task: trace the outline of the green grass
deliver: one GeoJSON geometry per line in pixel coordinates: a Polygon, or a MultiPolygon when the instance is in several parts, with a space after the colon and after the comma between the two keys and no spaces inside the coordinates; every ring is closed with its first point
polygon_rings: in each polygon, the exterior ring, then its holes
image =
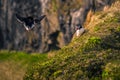
{"type": "Polygon", "coordinates": [[[42,63],[38,63],[30,68],[27,72],[24,77],[24,80],[119,80],[120,78],[120,64],[120,33],[119,28],[120,22],[119,24],[120,16],[119,18],[120,13],[118,12],[113,12],[113,10],[110,12],[110,11],[108,12],[113,14],[114,15],[110,16],[107,14],[109,13],[97,14],[98,16],[101,15],[103,15],[98,18],[103,19],[99,23],[94,25],[92,29],[94,30],[90,31],[87,32],[79,38],[76,38],[72,40],[70,44],[62,48],[61,50],[57,51],[54,52],[55,56],[47,61],[42,63]]]}
{"type": "Polygon", "coordinates": [[[114,31],[110,33],[112,34],[108,35],[104,36],[104,37],[100,35],[100,36],[95,35],[97,36],[91,34],[90,36],[87,34],[86,34],[80,38],[76,39],[69,45],[56,52],[57,55],[51,59],[46,62],[41,64],[37,64],[31,67],[31,68],[26,74],[24,78],[26,80],[39,80],[46,79],[44,80],[50,79],[54,79],[77,80],[81,79],[86,80],[84,79],[93,80],[102,80],[106,79],[106,80],[110,79],[115,80],[119,79],[119,71],[118,71],[120,67],[119,67],[120,62],[117,63],[112,61],[119,61],[120,59],[120,52],[118,48],[120,48],[120,46],[117,44],[120,44],[119,40],[120,40],[120,34],[117,30],[114,31]],[[113,65],[119,66],[118,67],[114,69],[113,70],[114,66],[108,67],[113,71],[106,71],[107,64],[109,64],[110,62],[112,66],[113,65]],[[118,40],[116,40],[115,36],[119,36],[118,38],[119,38],[118,40]],[[111,73],[109,72],[113,72],[109,75],[107,75],[107,73],[111,73]],[[113,42],[113,43],[111,42],[112,40],[113,42]],[[83,40],[85,41],[80,41],[83,40]],[[84,39],[85,38],[87,39],[84,39]],[[80,42],[82,43],[79,43],[80,42]]]}
{"type": "MultiPolygon", "coordinates": [[[[70,44],[64,47],[60,50],[51,52],[55,54],[55,56],[49,59],[47,59],[47,54],[27,54],[23,52],[9,51],[0,51],[0,79],[3,80],[23,80],[21,79],[28,80],[119,80],[120,78],[120,27],[119,29],[120,24],[119,19],[120,21],[120,13],[119,11],[115,12],[112,10],[108,12],[110,13],[104,13],[100,12],[100,14],[96,14],[94,15],[100,16],[98,20],[102,19],[101,20],[101,21],[93,26],[92,31],[89,31],[83,34],[81,37],[73,39],[70,44]]],[[[93,22],[97,22],[97,20],[92,22],[95,23],[93,22]]]]}
{"type": "Polygon", "coordinates": [[[3,80],[22,80],[23,77],[27,69],[31,66],[38,62],[40,63],[44,62],[47,58],[47,54],[28,54],[24,52],[17,51],[13,51],[1,50],[0,53],[0,70],[1,68],[0,73],[0,79],[3,80]]]}
{"type": "Polygon", "coordinates": [[[0,51],[0,62],[4,61],[8,61],[6,60],[10,61],[9,60],[18,62],[23,60],[24,61],[30,63],[30,64],[35,62],[42,61],[46,60],[47,56],[47,54],[36,54],[38,53],[34,54],[36,53],[32,54],[28,54],[24,52],[10,51],[6,51],[2,50],[4,51],[0,51]]]}
{"type": "Polygon", "coordinates": [[[111,62],[107,64],[106,65],[104,70],[102,74],[102,78],[105,80],[110,80],[108,79],[116,80],[120,80],[120,71],[119,73],[120,69],[120,63],[116,60],[115,62],[111,62]]]}
{"type": "Polygon", "coordinates": [[[96,26],[94,29],[94,31],[99,31],[100,29],[100,27],[96,26]]]}

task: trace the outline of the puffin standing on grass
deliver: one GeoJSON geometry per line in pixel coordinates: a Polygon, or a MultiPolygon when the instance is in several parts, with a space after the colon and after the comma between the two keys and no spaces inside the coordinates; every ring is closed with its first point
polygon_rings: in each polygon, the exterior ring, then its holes
{"type": "Polygon", "coordinates": [[[76,34],[75,32],[76,36],[78,36],[82,35],[85,31],[85,30],[82,26],[81,24],[77,24],[75,28],[76,28],[76,34]]]}
{"type": "Polygon", "coordinates": [[[21,15],[16,14],[16,17],[18,21],[22,23],[27,31],[32,30],[30,29],[34,28],[36,23],[40,23],[42,21],[40,20],[44,20],[42,19],[47,15],[43,15],[36,19],[35,19],[31,16],[25,17],[19,16],[21,15]]]}

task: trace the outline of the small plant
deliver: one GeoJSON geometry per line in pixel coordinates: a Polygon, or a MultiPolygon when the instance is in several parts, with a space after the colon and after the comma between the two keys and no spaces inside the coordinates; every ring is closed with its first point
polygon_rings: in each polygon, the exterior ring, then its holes
{"type": "Polygon", "coordinates": [[[57,71],[53,73],[54,77],[56,77],[60,75],[61,73],[62,75],[62,71],[60,70],[57,71]]]}
{"type": "Polygon", "coordinates": [[[105,68],[102,74],[102,78],[105,80],[120,80],[120,76],[118,75],[120,75],[119,70],[120,72],[120,66],[118,61],[118,63],[114,62],[110,63],[108,63],[105,67],[105,68]]]}
{"type": "Polygon", "coordinates": [[[101,38],[97,37],[92,37],[88,39],[84,47],[85,52],[87,50],[93,49],[91,50],[97,50],[99,48],[102,41],[101,38]]]}
{"type": "Polygon", "coordinates": [[[111,18],[106,21],[106,22],[110,23],[111,22],[119,22],[119,18],[113,17],[111,17],[111,18]]]}
{"type": "Polygon", "coordinates": [[[118,26],[117,29],[117,31],[120,31],[120,26],[118,26]]]}
{"type": "Polygon", "coordinates": [[[56,12],[58,8],[58,5],[56,0],[53,0],[52,3],[53,8],[53,12],[56,12]]]}
{"type": "Polygon", "coordinates": [[[101,39],[98,37],[92,37],[88,39],[88,43],[93,44],[100,44],[101,43],[101,39]]]}
{"type": "Polygon", "coordinates": [[[96,31],[100,30],[100,27],[98,26],[97,25],[94,29],[94,31],[96,31]]]}

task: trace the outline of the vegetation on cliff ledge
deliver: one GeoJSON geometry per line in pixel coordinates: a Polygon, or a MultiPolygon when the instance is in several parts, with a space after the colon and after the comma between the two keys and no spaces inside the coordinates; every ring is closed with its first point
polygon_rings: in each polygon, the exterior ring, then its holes
{"type": "Polygon", "coordinates": [[[95,14],[93,18],[93,21],[90,22],[87,27],[89,29],[88,32],[87,32],[79,38],[76,38],[67,46],[58,51],[54,51],[47,54],[54,54],[54,56],[47,61],[42,63],[37,63],[39,64],[34,65],[30,68],[29,69],[24,78],[24,80],[119,80],[120,78],[120,11],[117,9],[115,8],[119,8],[118,4],[120,4],[120,2],[118,1],[108,10],[104,12],[98,12],[101,14],[95,14]]]}
{"type": "MultiPolygon", "coordinates": [[[[111,7],[104,11],[98,12],[95,13],[92,17],[92,18],[85,27],[86,31],[82,36],[74,38],[69,45],[68,45],[57,51],[51,51],[47,53],[49,54],[28,54],[24,52],[0,50],[0,80],[51,80],[120,80],[120,5],[120,1],[116,0],[116,2],[111,5],[111,7]]],[[[56,7],[52,11],[56,11],[57,6],[55,0],[53,0],[52,4],[56,7]]],[[[63,3],[64,4],[63,8],[67,6],[63,3]]],[[[67,7],[67,8],[71,8],[72,7],[67,7]]],[[[76,5],[76,7],[80,7],[78,6],[76,5]]],[[[77,0],[78,3],[79,0],[77,0]]]]}

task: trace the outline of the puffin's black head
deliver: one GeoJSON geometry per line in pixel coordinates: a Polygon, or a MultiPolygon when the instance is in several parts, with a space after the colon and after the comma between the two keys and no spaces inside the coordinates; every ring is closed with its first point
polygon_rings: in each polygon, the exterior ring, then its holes
{"type": "Polygon", "coordinates": [[[77,24],[75,27],[76,31],[77,30],[82,28],[82,25],[81,24],[77,24]]]}

